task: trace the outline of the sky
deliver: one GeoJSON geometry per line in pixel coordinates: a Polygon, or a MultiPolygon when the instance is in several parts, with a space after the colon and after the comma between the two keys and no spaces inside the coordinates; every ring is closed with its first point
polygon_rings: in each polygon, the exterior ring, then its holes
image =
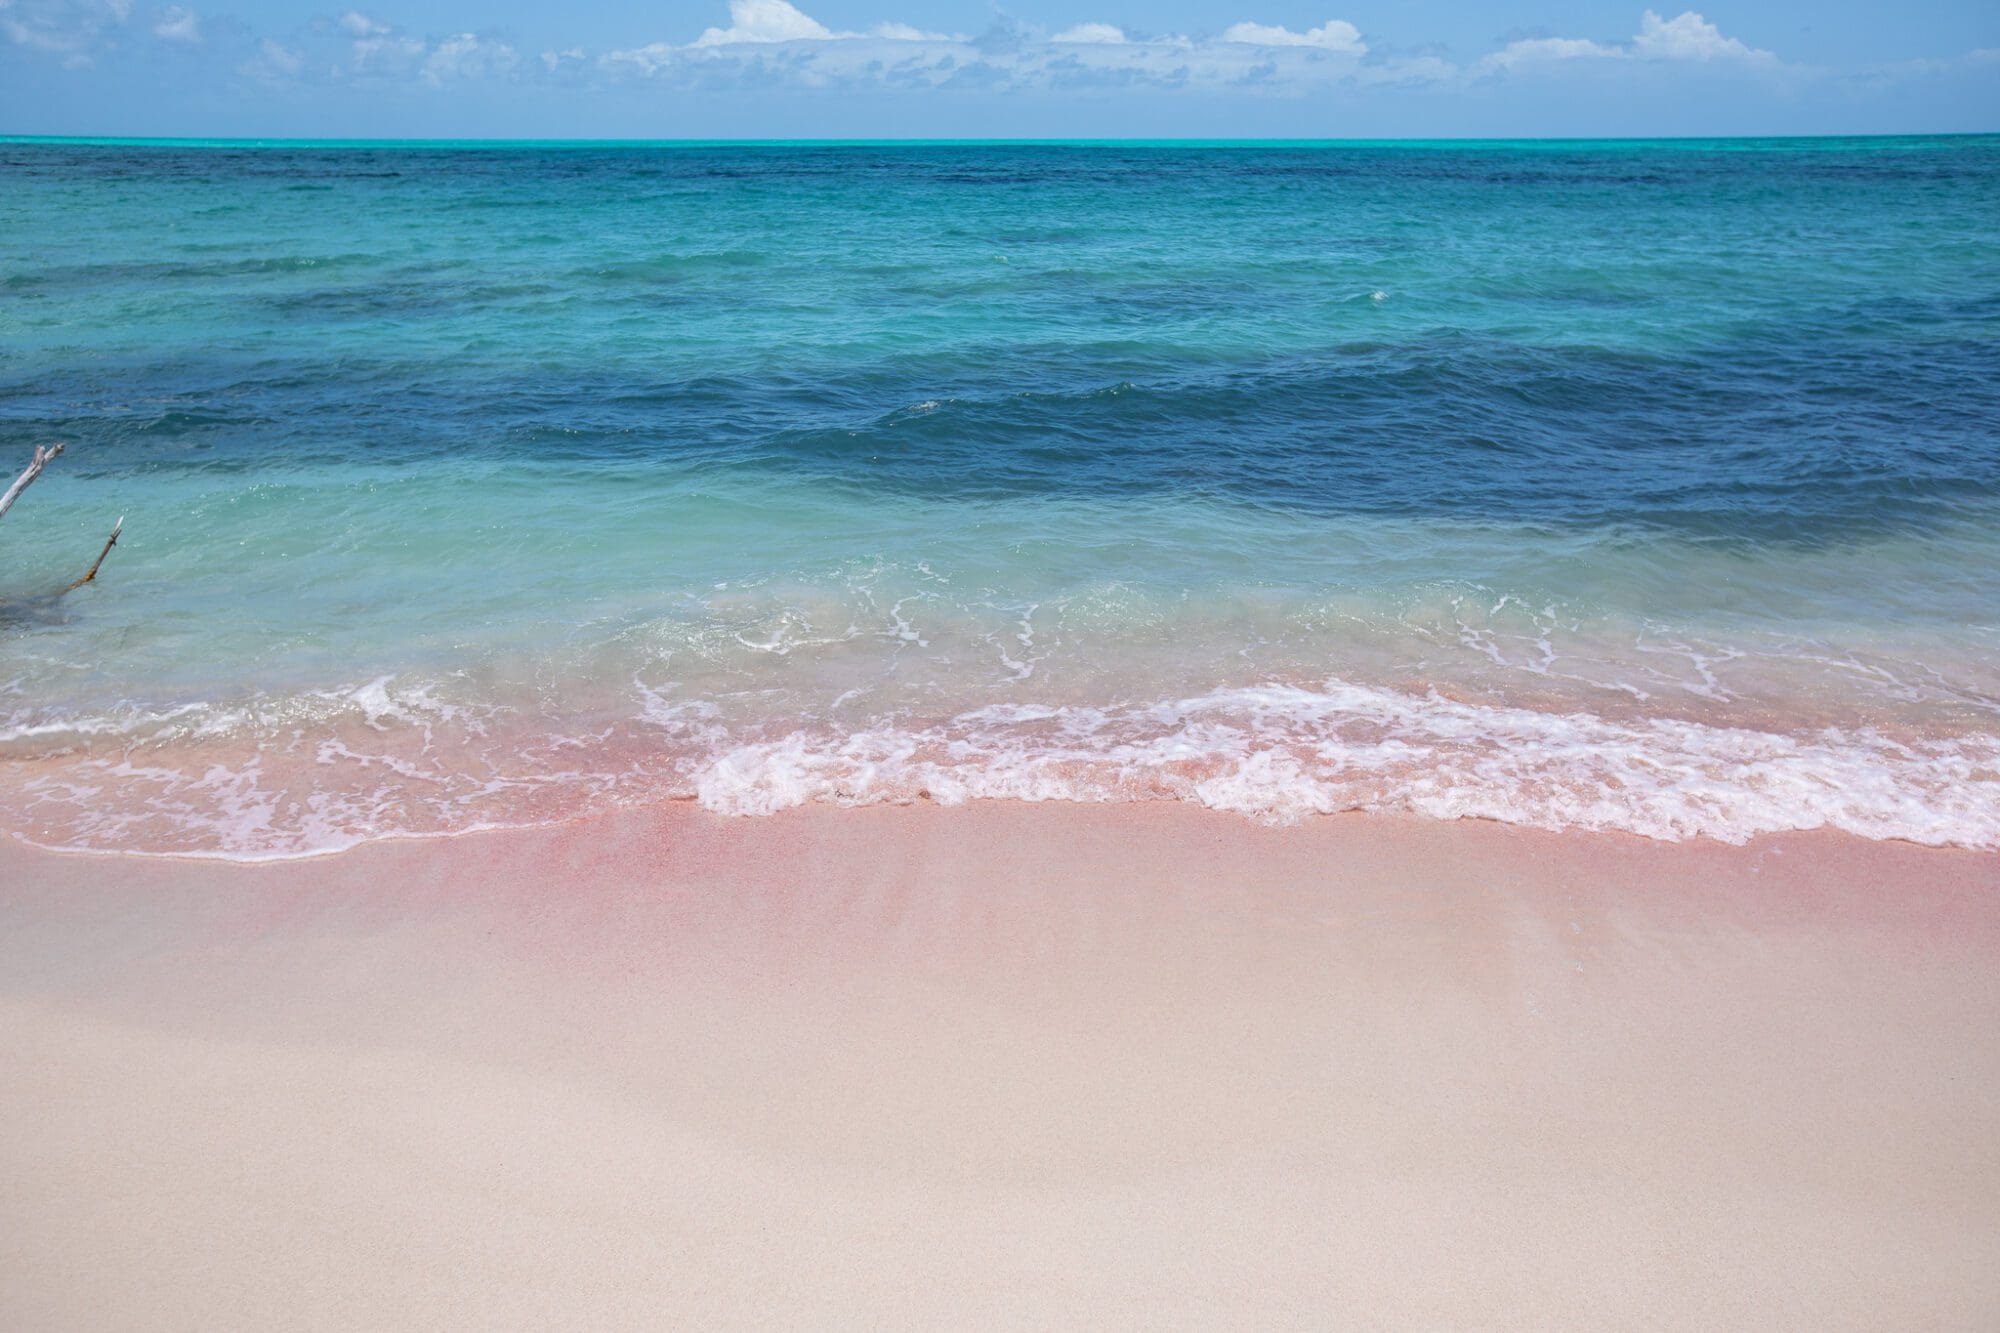
{"type": "Polygon", "coordinates": [[[1396,138],[2000,132],[2000,0],[1860,4],[1831,0],[1710,0],[1699,10],[1602,0],[1044,0],[613,0],[564,6],[540,0],[374,0],[316,8],[307,0],[0,0],[0,133],[135,136],[461,138],[1396,138]]]}

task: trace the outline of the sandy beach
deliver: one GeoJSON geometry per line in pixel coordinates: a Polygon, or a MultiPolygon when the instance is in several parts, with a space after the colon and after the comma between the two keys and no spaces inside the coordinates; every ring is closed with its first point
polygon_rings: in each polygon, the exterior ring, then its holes
{"type": "Polygon", "coordinates": [[[0,1325],[15,1329],[284,1327],[881,1327],[1988,1328],[2000,1313],[2000,858],[1820,833],[1772,837],[1741,847],[1354,815],[1277,828],[1179,806],[802,809],[763,820],[725,819],[682,803],[544,829],[370,845],[330,858],[260,865],[0,850],[0,1325]]]}

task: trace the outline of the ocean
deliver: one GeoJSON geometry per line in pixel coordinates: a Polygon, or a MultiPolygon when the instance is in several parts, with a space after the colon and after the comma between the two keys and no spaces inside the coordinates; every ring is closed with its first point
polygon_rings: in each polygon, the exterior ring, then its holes
{"type": "Polygon", "coordinates": [[[0,483],[43,441],[69,446],[0,525],[0,832],[48,847],[269,858],[683,798],[746,817],[809,802],[1184,800],[1280,823],[1348,809],[1731,841],[1794,828],[2000,849],[2000,136],[1896,139],[1478,143],[343,144],[0,141],[0,483]],[[57,597],[122,516],[125,533],[95,583],[57,597]]]}

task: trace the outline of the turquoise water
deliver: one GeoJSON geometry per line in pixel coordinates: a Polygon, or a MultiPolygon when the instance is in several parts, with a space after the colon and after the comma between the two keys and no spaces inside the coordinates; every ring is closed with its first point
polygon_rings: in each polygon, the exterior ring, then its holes
{"type": "Polygon", "coordinates": [[[1831,825],[1878,837],[2000,845],[2000,139],[1372,145],[246,145],[0,142],[0,463],[10,474],[40,440],[70,447],[0,528],[0,823],[49,845],[266,856],[687,796],[741,814],[812,800],[1181,799],[1275,820],[1355,807],[1688,837],[1831,825]],[[54,599],[122,515],[127,529],[98,583],[54,599]]]}

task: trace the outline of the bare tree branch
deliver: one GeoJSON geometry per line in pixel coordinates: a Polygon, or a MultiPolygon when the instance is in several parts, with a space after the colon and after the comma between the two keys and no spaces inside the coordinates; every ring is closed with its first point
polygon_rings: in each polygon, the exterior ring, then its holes
{"type": "Polygon", "coordinates": [[[0,497],[0,518],[4,517],[19,496],[41,473],[48,463],[63,452],[65,445],[59,442],[52,446],[37,446],[33,458],[25,470],[0,497]]]}
{"type": "MultiPolygon", "coordinates": [[[[0,518],[4,516],[30,484],[37,479],[48,464],[63,452],[66,446],[61,442],[50,446],[36,446],[33,457],[26,468],[0,496],[0,518]]],[[[122,532],[123,520],[121,515],[97,558],[86,573],[53,596],[59,597],[95,579],[111,549],[115,546],[122,532]]]]}
{"type": "Polygon", "coordinates": [[[94,563],[84,575],[63,589],[62,593],[66,593],[94,580],[106,557],[117,542],[122,531],[123,515],[117,521],[111,534],[94,563]]]}

